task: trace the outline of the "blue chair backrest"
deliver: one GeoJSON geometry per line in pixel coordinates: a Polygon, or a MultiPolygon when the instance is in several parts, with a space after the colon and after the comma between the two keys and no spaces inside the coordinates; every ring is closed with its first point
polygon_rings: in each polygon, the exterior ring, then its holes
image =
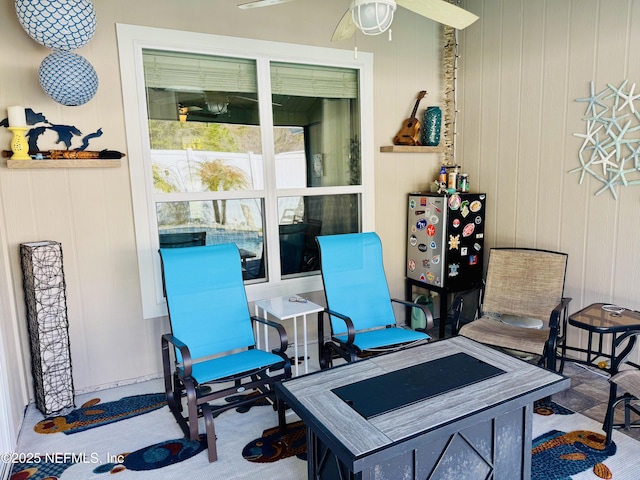
{"type": "MultiPolygon", "coordinates": [[[[345,234],[316,237],[320,247],[321,269],[328,308],[351,318],[357,330],[390,325],[395,321],[383,264],[381,242],[376,233],[363,233],[345,234]]],[[[346,331],[344,322],[332,318],[332,327],[335,335],[346,331]]]]}
{"type": "Polygon", "coordinates": [[[197,358],[255,345],[255,340],[243,281],[240,255],[235,243],[184,248],[160,249],[172,333],[189,347],[192,358],[197,358]]]}

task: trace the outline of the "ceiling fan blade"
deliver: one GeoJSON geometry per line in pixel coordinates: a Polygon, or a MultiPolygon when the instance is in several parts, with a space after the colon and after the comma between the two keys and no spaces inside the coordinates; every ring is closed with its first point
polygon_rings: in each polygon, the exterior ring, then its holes
{"type": "Polygon", "coordinates": [[[349,8],[345,13],[336,27],[332,36],[331,39],[332,42],[344,40],[348,39],[353,37],[357,30],[357,27],[353,21],[352,14],[349,8]]]}
{"type": "Polygon", "coordinates": [[[397,0],[397,4],[411,11],[442,24],[458,29],[463,29],[475,22],[479,17],[474,14],[444,0],[397,0]]]}
{"type": "Polygon", "coordinates": [[[296,0],[258,0],[238,5],[240,9],[246,9],[271,6],[278,4],[290,2],[296,0]]]}

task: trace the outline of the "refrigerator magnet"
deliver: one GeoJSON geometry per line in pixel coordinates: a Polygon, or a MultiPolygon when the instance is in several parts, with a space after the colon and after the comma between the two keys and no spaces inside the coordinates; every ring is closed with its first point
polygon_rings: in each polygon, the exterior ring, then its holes
{"type": "Polygon", "coordinates": [[[480,201],[476,200],[472,202],[470,206],[471,211],[475,213],[479,211],[482,207],[482,203],[480,201]]]}
{"type": "Polygon", "coordinates": [[[461,215],[464,217],[466,217],[469,213],[470,212],[469,207],[469,201],[467,200],[465,200],[461,202],[460,207],[461,215]]]}
{"type": "Polygon", "coordinates": [[[475,224],[473,223],[468,223],[463,229],[463,234],[462,232],[463,237],[468,237],[472,235],[475,230],[475,224]]]}

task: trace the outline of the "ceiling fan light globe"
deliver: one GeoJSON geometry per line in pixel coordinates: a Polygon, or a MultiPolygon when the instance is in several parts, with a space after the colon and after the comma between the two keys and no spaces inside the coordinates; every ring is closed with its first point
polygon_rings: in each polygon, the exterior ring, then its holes
{"type": "Polygon", "coordinates": [[[396,8],[396,2],[393,0],[354,0],[350,8],[353,20],[356,26],[366,35],[377,35],[385,32],[391,25],[396,8]]]}

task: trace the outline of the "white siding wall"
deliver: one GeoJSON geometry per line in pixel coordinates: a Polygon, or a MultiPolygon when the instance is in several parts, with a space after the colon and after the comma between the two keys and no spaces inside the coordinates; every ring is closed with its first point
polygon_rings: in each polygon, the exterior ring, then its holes
{"type": "MultiPolygon", "coordinates": [[[[640,39],[640,1],[626,0],[466,0],[466,7],[482,18],[460,35],[460,61],[458,158],[470,175],[472,187],[488,194],[487,246],[526,246],[564,251],[569,254],[566,295],[573,298],[571,313],[593,302],[614,303],[634,309],[640,309],[640,252],[637,233],[640,229],[640,186],[619,187],[617,202],[608,192],[593,196],[602,185],[586,176],[584,183],[579,186],[579,174],[567,172],[579,165],[578,153],[583,140],[571,134],[585,132],[584,115],[586,104],[574,100],[589,96],[589,81],[594,80],[597,93],[610,84],[618,86],[626,79],[640,86],[640,60],[635,49],[640,39]]],[[[573,345],[586,341],[586,335],[571,328],[569,343],[573,345]]]]}

